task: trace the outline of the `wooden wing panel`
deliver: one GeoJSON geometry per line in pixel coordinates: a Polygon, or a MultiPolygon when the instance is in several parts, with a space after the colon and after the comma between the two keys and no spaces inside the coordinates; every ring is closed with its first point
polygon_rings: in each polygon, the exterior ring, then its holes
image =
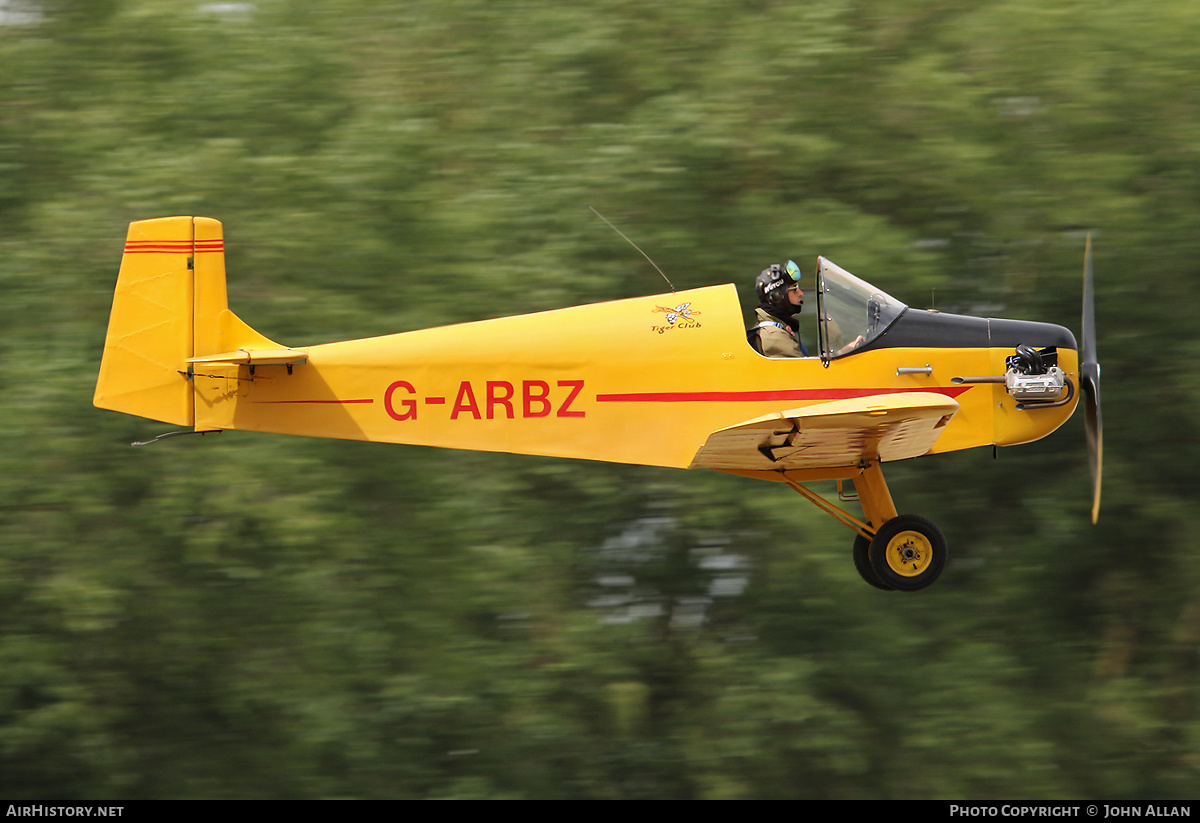
{"type": "Polygon", "coordinates": [[[827,402],[759,417],[712,433],[694,457],[690,467],[723,470],[797,470],[854,466],[866,460],[878,459],[884,462],[919,456],[928,452],[959,408],[957,401],[942,394],[927,392],[904,392],[827,402]]]}

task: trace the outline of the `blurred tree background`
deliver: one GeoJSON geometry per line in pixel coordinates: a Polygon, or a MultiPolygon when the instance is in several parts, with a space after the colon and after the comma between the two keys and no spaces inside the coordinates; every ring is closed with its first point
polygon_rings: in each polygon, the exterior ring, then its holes
{"type": "Polygon", "coordinates": [[[1200,781],[1200,567],[1196,547],[1200,233],[1200,6],[1189,0],[1042,3],[1034,0],[700,0],[683,4],[634,0],[333,0],[182,3],[171,0],[0,0],[0,796],[36,798],[238,797],[1193,798],[1200,781]],[[662,291],[660,276],[585,208],[590,202],[621,226],[683,287],[750,280],[769,263],[825,255],[913,305],[1058,322],[1078,330],[1084,233],[1094,234],[1108,448],[1102,526],[1090,526],[1081,416],[1034,448],[942,455],[888,471],[899,508],[939,520],[951,541],[952,563],[936,587],[908,597],[866,587],[850,564],[851,535],[785,488],[721,475],[239,433],[128,448],[168,427],[90,406],[127,222],[177,213],[224,221],[232,308],[272,339],[302,345],[662,291]]]}

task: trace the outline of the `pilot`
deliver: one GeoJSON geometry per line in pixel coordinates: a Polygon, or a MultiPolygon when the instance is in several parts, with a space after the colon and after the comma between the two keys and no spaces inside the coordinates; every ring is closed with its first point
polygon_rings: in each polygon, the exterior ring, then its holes
{"type": "Polygon", "coordinates": [[[756,311],[757,324],[748,331],[748,342],[761,354],[767,357],[805,357],[809,355],[799,335],[799,322],[793,317],[802,311],[804,295],[799,283],[800,271],[790,260],[787,269],[778,264],[774,264],[760,274],[755,281],[755,292],[759,302],[756,311]]]}

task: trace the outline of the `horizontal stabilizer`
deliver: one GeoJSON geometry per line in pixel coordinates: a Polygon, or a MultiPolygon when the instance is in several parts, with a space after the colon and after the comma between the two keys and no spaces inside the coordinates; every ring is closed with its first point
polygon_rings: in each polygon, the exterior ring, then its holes
{"type": "Polygon", "coordinates": [[[284,348],[250,350],[242,349],[232,352],[227,352],[191,358],[186,361],[190,364],[219,364],[256,365],[290,365],[303,364],[307,362],[307,353],[300,350],[284,348]]]}
{"type": "Polygon", "coordinates": [[[693,459],[690,468],[757,471],[833,468],[858,465],[865,461],[893,461],[927,454],[959,407],[959,402],[945,395],[931,392],[902,392],[827,402],[759,417],[712,433],[693,459]]]}

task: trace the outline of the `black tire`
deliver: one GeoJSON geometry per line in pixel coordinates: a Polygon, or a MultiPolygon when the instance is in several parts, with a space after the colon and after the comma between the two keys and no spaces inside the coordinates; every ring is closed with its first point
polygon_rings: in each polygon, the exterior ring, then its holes
{"type": "Polygon", "coordinates": [[[948,549],[944,535],[934,523],[925,518],[914,515],[901,515],[886,522],[869,545],[868,554],[871,567],[882,583],[899,591],[914,591],[925,588],[935,582],[944,569],[948,558],[948,549]]]}
{"type": "Polygon", "coordinates": [[[870,540],[860,535],[856,535],[853,548],[853,557],[855,568],[865,582],[878,589],[886,591],[894,590],[892,586],[884,584],[875,573],[870,563],[869,556],[870,540]]]}

